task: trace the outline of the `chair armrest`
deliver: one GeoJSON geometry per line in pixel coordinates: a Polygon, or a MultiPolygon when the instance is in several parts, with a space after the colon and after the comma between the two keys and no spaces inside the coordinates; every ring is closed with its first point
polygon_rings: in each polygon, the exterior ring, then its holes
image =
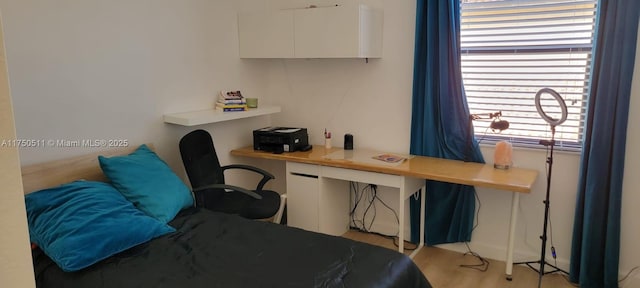
{"type": "Polygon", "coordinates": [[[272,174],[262,169],[252,166],[240,164],[234,164],[230,165],[223,166],[220,168],[224,171],[228,169],[240,169],[252,171],[262,175],[263,177],[258,184],[256,188],[257,191],[261,191],[266,183],[270,180],[276,178],[272,174]]]}
{"type": "Polygon", "coordinates": [[[244,193],[254,198],[259,200],[262,199],[262,196],[254,192],[241,187],[231,185],[223,184],[210,184],[212,185],[207,185],[195,188],[193,190],[194,193],[197,192],[208,189],[227,189],[238,192],[244,193]]]}

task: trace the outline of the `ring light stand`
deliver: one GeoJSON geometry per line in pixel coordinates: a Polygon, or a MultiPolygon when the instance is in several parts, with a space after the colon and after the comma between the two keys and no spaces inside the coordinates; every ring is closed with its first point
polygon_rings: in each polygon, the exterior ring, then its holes
{"type": "MultiPolygon", "coordinates": [[[[553,156],[555,141],[555,127],[563,123],[567,118],[567,108],[565,103],[561,96],[554,90],[549,88],[543,88],[536,93],[535,100],[536,108],[541,117],[550,124],[552,135],[551,140],[541,140],[539,144],[550,147],[550,153],[546,161],[548,165],[547,182],[546,197],[543,202],[545,206],[543,233],[540,237],[542,241],[541,249],[540,260],[534,261],[514,263],[515,264],[525,264],[534,270],[538,272],[539,276],[538,287],[541,287],[542,278],[545,274],[557,272],[559,271],[568,274],[567,272],[545,261],[547,237],[547,230],[549,218],[549,212],[550,204],[549,200],[550,196],[550,188],[552,172],[553,156]],[[540,100],[542,93],[547,93],[554,97],[560,106],[562,115],[559,119],[552,118],[544,112],[540,100]],[[551,266],[554,270],[544,272],[545,265],[551,266]],[[530,264],[539,263],[539,269],[537,269],[530,264]]],[[[555,250],[552,246],[552,253],[555,259],[555,250]]]]}

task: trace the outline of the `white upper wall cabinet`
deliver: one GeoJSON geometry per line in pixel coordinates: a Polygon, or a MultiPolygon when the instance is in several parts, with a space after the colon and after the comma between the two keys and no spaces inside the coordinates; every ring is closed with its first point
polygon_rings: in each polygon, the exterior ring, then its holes
{"type": "Polygon", "coordinates": [[[296,58],[377,58],[382,56],[382,12],[361,4],[355,5],[337,6],[294,10],[294,34],[295,54],[296,58]]]}
{"type": "Polygon", "coordinates": [[[291,9],[240,13],[238,17],[239,24],[240,58],[381,58],[382,52],[383,12],[363,4],[351,4],[347,5],[311,8],[291,9]]]}

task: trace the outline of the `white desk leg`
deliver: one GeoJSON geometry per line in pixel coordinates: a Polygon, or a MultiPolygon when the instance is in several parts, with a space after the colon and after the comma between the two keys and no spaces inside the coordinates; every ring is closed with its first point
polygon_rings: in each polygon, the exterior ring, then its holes
{"type": "Polygon", "coordinates": [[[512,192],[513,194],[512,198],[512,202],[510,222],[508,240],[508,246],[506,260],[506,279],[510,281],[512,280],[513,258],[514,243],[517,218],[519,202],[520,193],[516,192],[512,192]]]}
{"type": "Polygon", "coordinates": [[[404,253],[404,229],[405,223],[404,225],[405,217],[405,199],[406,201],[405,193],[406,193],[404,185],[401,185],[399,193],[399,216],[398,214],[399,220],[399,226],[398,231],[399,229],[398,242],[398,250],[400,253],[404,253]]]}
{"type": "Polygon", "coordinates": [[[426,215],[425,210],[426,212],[426,185],[422,187],[421,192],[421,204],[420,219],[420,238],[419,247],[417,250],[423,246],[424,246],[425,229],[426,215]]]}
{"type": "Polygon", "coordinates": [[[425,222],[426,200],[426,185],[421,188],[420,215],[420,230],[419,241],[418,245],[415,250],[411,253],[409,257],[412,258],[422,249],[424,245],[425,226],[425,222]]]}

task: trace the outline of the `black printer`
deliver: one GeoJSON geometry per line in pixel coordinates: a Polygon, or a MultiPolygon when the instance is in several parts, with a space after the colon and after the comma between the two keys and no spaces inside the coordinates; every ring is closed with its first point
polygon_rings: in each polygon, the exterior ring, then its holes
{"type": "Polygon", "coordinates": [[[306,128],[276,127],[267,127],[259,129],[253,131],[254,150],[258,150],[277,153],[309,150],[311,147],[308,142],[308,134],[306,128]]]}

